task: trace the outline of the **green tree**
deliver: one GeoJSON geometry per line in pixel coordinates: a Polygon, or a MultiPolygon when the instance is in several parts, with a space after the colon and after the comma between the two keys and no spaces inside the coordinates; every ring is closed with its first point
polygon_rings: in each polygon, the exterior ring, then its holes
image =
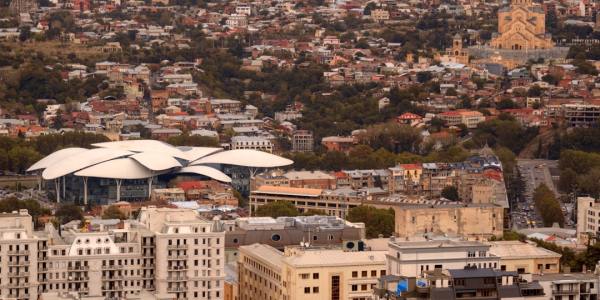
{"type": "Polygon", "coordinates": [[[69,222],[74,220],[78,220],[83,221],[84,217],[81,208],[73,204],[62,204],[56,211],[54,215],[59,220],[61,224],[65,224],[69,222]]]}
{"type": "Polygon", "coordinates": [[[275,218],[283,216],[297,216],[300,214],[298,210],[292,203],[285,201],[276,201],[269,203],[265,204],[257,208],[254,215],[261,217],[271,217],[275,218]]]}
{"type": "Polygon", "coordinates": [[[561,171],[559,180],[558,187],[562,192],[566,193],[570,193],[574,191],[574,190],[577,186],[577,178],[578,174],[573,169],[569,168],[566,169],[561,171]]]}
{"type": "Polygon", "coordinates": [[[219,143],[217,139],[212,137],[201,136],[195,135],[182,134],[174,137],[170,137],[167,142],[170,144],[178,146],[185,146],[206,147],[218,147],[219,143]]]}
{"type": "Polygon", "coordinates": [[[350,209],[348,213],[347,220],[353,222],[361,222],[365,224],[366,228],[366,234],[368,238],[375,238],[381,235],[388,237],[394,233],[395,219],[395,214],[393,208],[385,209],[380,209],[370,206],[361,205],[350,209]]]}
{"type": "Polygon", "coordinates": [[[537,210],[540,214],[542,218],[544,225],[548,227],[553,225],[553,223],[558,223],[562,227],[564,224],[564,216],[560,204],[558,200],[552,191],[544,184],[540,184],[534,191],[533,199],[537,210]]]}
{"type": "Polygon", "coordinates": [[[127,219],[127,216],[116,206],[112,205],[107,208],[104,211],[102,215],[102,219],[118,219],[123,220],[127,219]]]}
{"type": "Polygon", "coordinates": [[[449,200],[454,201],[458,201],[459,199],[458,189],[454,186],[447,186],[443,188],[441,192],[441,196],[449,200]]]}

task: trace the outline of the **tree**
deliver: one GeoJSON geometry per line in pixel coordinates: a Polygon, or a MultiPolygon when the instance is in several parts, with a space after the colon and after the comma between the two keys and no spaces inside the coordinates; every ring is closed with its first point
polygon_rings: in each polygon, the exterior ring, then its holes
{"type": "Polygon", "coordinates": [[[432,72],[423,71],[416,73],[417,77],[417,81],[420,83],[425,83],[430,81],[433,77],[434,76],[430,73],[432,72]]]}
{"type": "Polygon", "coordinates": [[[573,169],[569,168],[566,169],[561,171],[558,186],[561,191],[565,193],[568,193],[573,192],[577,185],[577,178],[578,174],[573,169]]]}
{"type": "Polygon", "coordinates": [[[83,219],[84,219],[82,210],[78,206],[71,204],[64,204],[58,208],[55,213],[55,217],[59,220],[60,224],[65,224],[71,221],[75,220],[79,220],[83,221],[83,219]]]}
{"type": "Polygon", "coordinates": [[[540,184],[534,191],[533,199],[537,210],[540,214],[543,220],[544,226],[548,227],[553,225],[553,223],[558,223],[562,227],[564,224],[564,216],[560,204],[555,195],[545,184],[540,184]]]}
{"type": "Polygon", "coordinates": [[[454,186],[447,186],[443,188],[441,192],[441,196],[449,200],[453,201],[457,201],[459,200],[459,196],[457,188],[454,186]]]}
{"type": "Polygon", "coordinates": [[[19,36],[19,40],[22,42],[23,42],[27,40],[31,37],[31,29],[29,26],[25,26],[20,28],[19,36]]]}
{"type": "Polygon", "coordinates": [[[102,215],[102,219],[118,219],[123,220],[127,219],[127,216],[116,206],[112,205],[107,208],[104,211],[102,215]]]}
{"type": "Polygon", "coordinates": [[[365,224],[366,228],[366,234],[368,238],[375,238],[381,235],[388,237],[394,233],[395,219],[395,214],[393,208],[385,209],[380,209],[370,206],[361,205],[350,209],[348,213],[347,220],[353,222],[361,222],[365,224]]]}
{"type": "Polygon", "coordinates": [[[264,217],[271,217],[275,218],[283,216],[298,216],[299,212],[295,206],[291,203],[286,201],[275,201],[258,207],[255,212],[255,216],[264,217]]]}
{"type": "Polygon", "coordinates": [[[219,143],[217,139],[212,137],[203,136],[195,135],[182,134],[182,135],[175,136],[168,139],[167,143],[177,146],[185,146],[206,147],[218,147],[219,143]]]}

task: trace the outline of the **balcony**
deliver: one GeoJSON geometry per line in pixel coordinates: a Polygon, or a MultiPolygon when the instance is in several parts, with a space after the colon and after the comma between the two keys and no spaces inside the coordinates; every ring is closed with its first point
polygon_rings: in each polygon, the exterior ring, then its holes
{"type": "Polygon", "coordinates": [[[183,271],[188,269],[188,267],[186,266],[168,266],[167,269],[169,271],[183,271]]]}
{"type": "Polygon", "coordinates": [[[29,250],[17,250],[15,251],[8,251],[8,255],[29,255],[29,250]]]}
{"type": "Polygon", "coordinates": [[[577,290],[573,289],[573,290],[564,289],[566,290],[552,290],[552,294],[555,295],[573,295],[577,294],[577,290]]]}
{"type": "Polygon", "coordinates": [[[9,261],[8,264],[8,266],[28,266],[30,263],[30,261],[9,261]]]}
{"type": "Polygon", "coordinates": [[[181,244],[179,245],[168,245],[167,248],[169,250],[184,250],[188,248],[187,244],[181,244]]]}
{"type": "Polygon", "coordinates": [[[167,257],[168,260],[187,260],[188,256],[186,255],[172,255],[167,257]]]}
{"type": "Polygon", "coordinates": [[[8,272],[8,277],[29,277],[29,272],[10,272],[9,274],[8,272]]]}
{"type": "Polygon", "coordinates": [[[167,292],[172,293],[180,292],[184,292],[188,289],[185,287],[169,287],[171,288],[167,288],[167,292]]]}
{"type": "Polygon", "coordinates": [[[102,268],[104,270],[114,270],[121,269],[124,267],[120,265],[103,265],[102,268]]]}
{"type": "Polygon", "coordinates": [[[187,276],[176,276],[172,277],[167,277],[167,281],[186,281],[188,280],[187,276]]]}
{"type": "Polygon", "coordinates": [[[154,274],[144,274],[143,273],[142,278],[150,279],[154,278],[154,274]]]}
{"type": "Polygon", "coordinates": [[[107,291],[116,291],[124,289],[122,285],[114,285],[112,286],[104,286],[103,285],[102,290],[107,291]]]}
{"type": "Polygon", "coordinates": [[[150,285],[143,286],[144,289],[149,290],[154,290],[155,288],[155,287],[151,285],[150,285]]]}
{"type": "Polygon", "coordinates": [[[85,271],[89,270],[89,266],[86,266],[81,265],[77,266],[68,266],[68,270],[71,271],[85,271]]]}
{"type": "Polygon", "coordinates": [[[76,277],[71,279],[70,281],[77,282],[81,282],[88,281],[89,279],[89,277],[85,276],[81,277],[76,277]]]}

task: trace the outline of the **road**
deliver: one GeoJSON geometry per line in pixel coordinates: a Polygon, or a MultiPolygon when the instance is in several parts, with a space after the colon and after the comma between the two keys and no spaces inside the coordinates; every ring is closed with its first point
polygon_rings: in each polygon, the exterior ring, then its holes
{"type": "MultiPolygon", "coordinates": [[[[518,159],[517,166],[525,183],[525,198],[523,202],[517,203],[511,214],[512,226],[515,228],[542,227],[543,223],[539,214],[536,210],[533,201],[533,195],[534,191],[540,184],[544,184],[550,188],[555,194],[558,199],[560,195],[554,182],[559,178],[553,178],[553,174],[557,174],[558,165],[558,161],[554,160],[526,159],[518,159]]],[[[563,205],[563,210],[568,212],[568,208],[563,205]]],[[[568,223],[567,225],[572,225],[568,223]]]]}

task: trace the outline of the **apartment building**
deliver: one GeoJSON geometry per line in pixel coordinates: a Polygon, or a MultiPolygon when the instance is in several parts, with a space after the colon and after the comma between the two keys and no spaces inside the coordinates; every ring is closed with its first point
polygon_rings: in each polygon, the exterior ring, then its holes
{"type": "Polygon", "coordinates": [[[329,215],[344,218],[351,208],[361,205],[364,198],[352,191],[336,190],[332,191],[328,190],[305,188],[299,188],[283,186],[260,186],[255,190],[251,191],[249,199],[249,209],[251,214],[257,210],[259,206],[269,203],[279,201],[292,202],[301,213],[312,209],[323,210],[329,215]]]}
{"type": "Polygon", "coordinates": [[[388,244],[387,263],[387,268],[388,274],[392,275],[412,277],[419,277],[423,276],[424,272],[439,269],[462,269],[468,266],[474,266],[482,268],[499,268],[500,258],[490,254],[490,246],[476,241],[449,240],[403,241],[399,239],[391,238],[388,244]]]}
{"type": "Polygon", "coordinates": [[[292,151],[297,152],[312,152],[314,147],[314,137],[312,132],[307,130],[295,130],[292,135],[292,151]]]}
{"type": "Polygon", "coordinates": [[[33,231],[32,219],[26,210],[0,215],[0,259],[7,264],[0,273],[0,299],[36,299],[44,295],[76,293],[83,297],[101,297],[105,299],[123,299],[138,298],[145,293],[151,293],[159,298],[182,299],[222,299],[224,274],[224,232],[220,224],[202,219],[194,210],[159,208],[151,207],[142,208],[138,220],[124,221],[103,220],[85,225],[63,226],[62,230],[56,230],[50,224],[42,231],[33,231]]]}
{"type": "Polygon", "coordinates": [[[235,220],[225,221],[226,233],[225,242],[227,261],[228,262],[237,260],[238,247],[258,243],[271,246],[282,251],[288,246],[297,246],[308,241],[311,245],[318,246],[336,246],[345,245],[349,242],[357,243],[365,238],[365,225],[362,223],[353,223],[334,216],[316,216],[280,217],[275,219],[268,217],[261,217],[239,218],[235,220]]]}
{"type": "Polygon", "coordinates": [[[261,299],[272,299],[295,300],[308,299],[312,300],[373,299],[373,290],[379,277],[386,275],[385,258],[385,251],[346,251],[339,249],[290,247],[281,252],[268,245],[255,244],[241,247],[238,262],[240,300],[261,299]]]}
{"type": "Polygon", "coordinates": [[[574,103],[572,104],[565,104],[561,105],[562,115],[565,124],[570,127],[594,127],[598,126],[598,122],[600,119],[600,105],[589,104],[583,103],[574,103]]]}
{"type": "Polygon", "coordinates": [[[489,253],[500,258],[499,269],[505,271],[516,272],[520,274],[528,273],[531,274],[555,274],[559,272],[561,254],[554,252],[527,242],[515,241],[493,241],[485,243],[490,245],[489,253]]]}
{"type": "MultiPolygon", "coordinates": [[[[589,300],[598,299],[600,295],[599,291],[600,279],[600,275],[597,273],[587,272],[585,273],[562,273],[552,274],[534,275],[533,279],[537,281],[542,286],[547,297],[546,299],[561,300],[589,300]]],[[[595,269],[598,270],[598,264],[595,269]]]]}
{"type": "Polygon", "coordinates": [[[600,203],[596,202],[594,198],[588,197],[577,197],[577,225],[576,229],[577,235],[577,239],[580,244],[587,244],[588,242],[597,240],[600,235],[600,203]]]}
{"type": "Polygon", "coordinates": [[[461,110],[457,110],[453,111],[448,111],[438,114],[438,117],[444,121],[445,121],[447,126],[456,126],[460,124],[464,124],[468,128],[473,129],[471,128],[476,128],[478,123],[485,121],[485,116],[481,113],[477,111],[461,110]]]}
{"type": "Polygon", "coordinates": [[[252,136],[235,136],[231,138],[231,150],[242,149],[249,149],[262,151],[270,153],[274,152],[273,151],[273,144],[270,139],[264,137],[252,136]]]}

